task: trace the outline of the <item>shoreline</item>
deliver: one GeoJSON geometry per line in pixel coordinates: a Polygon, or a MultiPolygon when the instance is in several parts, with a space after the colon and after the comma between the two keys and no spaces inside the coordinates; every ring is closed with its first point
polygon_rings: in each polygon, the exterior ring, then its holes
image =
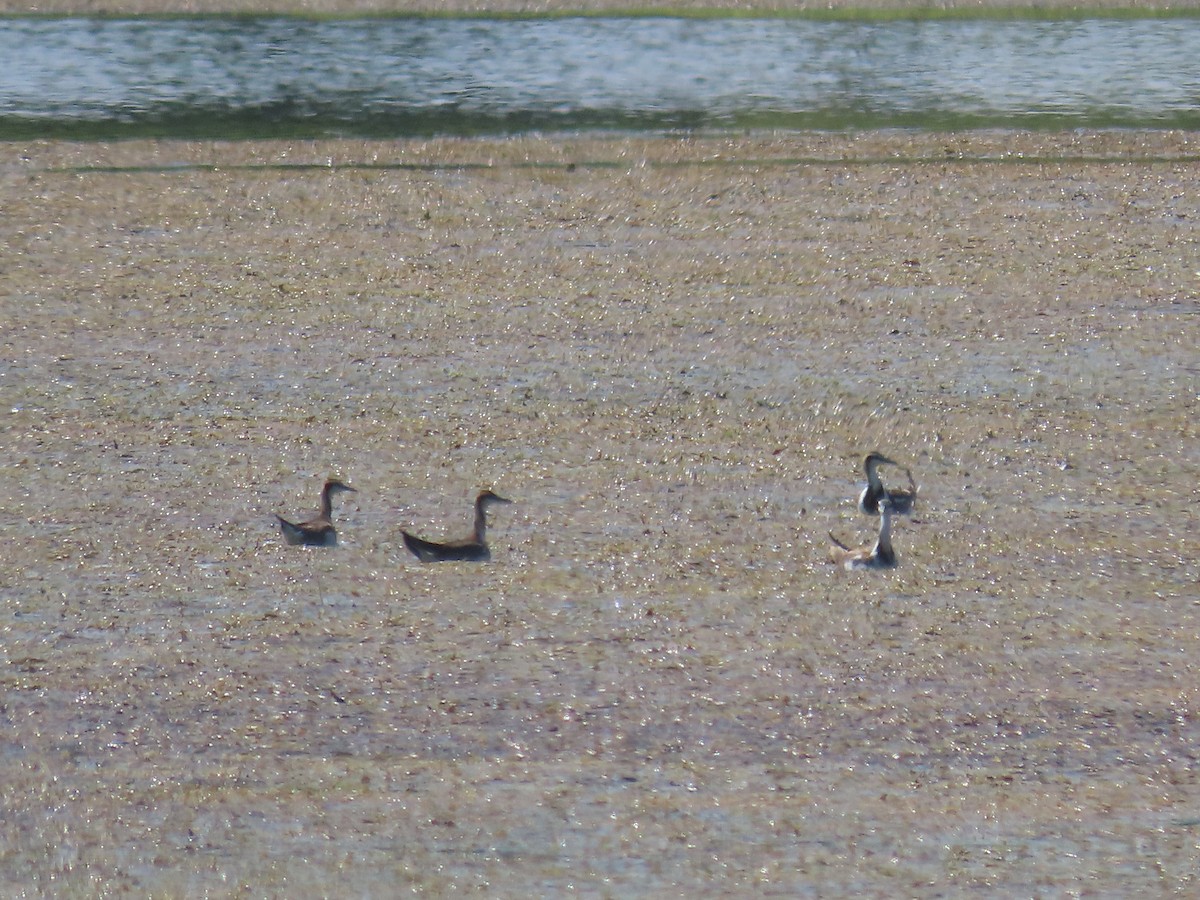
{"type": "Polygon", "coordinates": [[[1200,157],[1200,132],[1122,129],[1060,132],[989,130],[961,132],[872,131],[849,133],[824,132],[696,133],[661,135],[630,133],[553,133],[504,136],[377,139],[234,140],[136,139],[117,141],[9,141],[10,156],[0,169],[85,174],[237,170],[303,174],[344,168],[396,173],[458,169],[525,168],[535,175],[540,170],[588,168],[603,170],[632,165],[699,167],[892,166],[1004,165],[1196,162],[1200,157]]]}

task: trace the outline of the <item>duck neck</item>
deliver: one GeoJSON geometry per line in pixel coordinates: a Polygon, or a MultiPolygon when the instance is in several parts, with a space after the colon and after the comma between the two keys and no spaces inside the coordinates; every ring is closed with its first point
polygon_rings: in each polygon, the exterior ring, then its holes
{"type": "Polygon", "coordinates": [[[483,544],[485,539],[486,525],[486,509],[487,501],[484,497],[476,500],[474,523],[474,535],[476,543],[483,544]]]}
{"type": "Polygon", "coordinates": [[[321,494],[321,515],[326,519],[331,519],[332,515],[332,493],[331,488],[328,484],[323,487],[321,494]]]}
{"type": "Polygon", "coordinates": [[[874,459],[868,459],[865,463],[864,467],[869,489],[873,495],[883,493],[883,486],[877,471],[878,462],[874,459]]]}
{"type": "Polygon", "coordinates": [[[889,506],[880,503],[880,530],[874,553],[879,558],[892,558],[894,554],[891,542],[892,511],[889,506]]]}

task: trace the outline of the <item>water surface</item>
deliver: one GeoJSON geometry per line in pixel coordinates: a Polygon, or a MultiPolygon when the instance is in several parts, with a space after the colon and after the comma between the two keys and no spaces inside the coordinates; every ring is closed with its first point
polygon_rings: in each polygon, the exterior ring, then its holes
{"type": "Polygon", "coordinates": [[[1005,127],[1200,127],[1200,31],[1192,20],[814,22],[771,19],[574,18],[547,20],[453,20],[406,18],[374,20],[206,19],[15,19],[0,22],[0,138],[41,136],[100,137],[150,135],[207,137],[360,135],[499,134],[546,129],[1005,127]]]}

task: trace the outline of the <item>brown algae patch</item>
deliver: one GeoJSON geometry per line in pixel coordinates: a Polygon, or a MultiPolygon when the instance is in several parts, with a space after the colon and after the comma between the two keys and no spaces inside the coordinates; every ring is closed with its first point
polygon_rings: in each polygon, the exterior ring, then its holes
{"type": "Polygon", "coordinates": [[[997,887],[1009,893],[1184,890],[1196,872],[1196,401],[1195,136],[1183,134],[987,134],[665,138],[555,138],[466,141],[12,146],[0,170],[4,435],[2,587],[5,883],[17,890],[324,894],[392,890],[663,892],[910,893],[997,887]],[[826,531],[865,542],[876,525],[855,510],[861,454],[875,448],[912,467],[922,489],[917,516],[896,523],[897,570],[849,574],[825,563],[826,531]],[[399,529],[468,520],[465,499],[487,486],[517,501],[492,515],[492,565],[422,566],[404,552],[399,529]],[[357,487],[337,508],[338,549],[284,547],[274,522],[336,473],[357,487]]]}

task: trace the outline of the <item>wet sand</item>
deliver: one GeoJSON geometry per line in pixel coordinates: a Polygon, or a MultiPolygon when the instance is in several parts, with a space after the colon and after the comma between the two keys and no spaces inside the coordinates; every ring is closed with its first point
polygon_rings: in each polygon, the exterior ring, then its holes
{"type": "Polygon", "coordinates": [[[6,894],[197,896],[451,895],[764,896],[1144,895],[1191,891],[1200,863],[1200,619],[1195,513],[1198,434],[1196,134],[613,137],[279,144],[155,143],[5,145],[0,167],[2,514],[0,881],[6,894]],[[865,543],[874,524],[854,508],[861,454],[877,447],[911,468],[922,488],[918,514],[897,524],[897,570],[846,574],[825,563],[828,533],[865,543]],[[471,496],[485,486],[518,501],[493,515],[491,565],[423,565],[405,554],[399,532],[465,534],[471,496]],[[272,517],[309,511],[328,473],[357,486],[335,510],[343,545],[325,552],[284,546],[272,517]]]}

